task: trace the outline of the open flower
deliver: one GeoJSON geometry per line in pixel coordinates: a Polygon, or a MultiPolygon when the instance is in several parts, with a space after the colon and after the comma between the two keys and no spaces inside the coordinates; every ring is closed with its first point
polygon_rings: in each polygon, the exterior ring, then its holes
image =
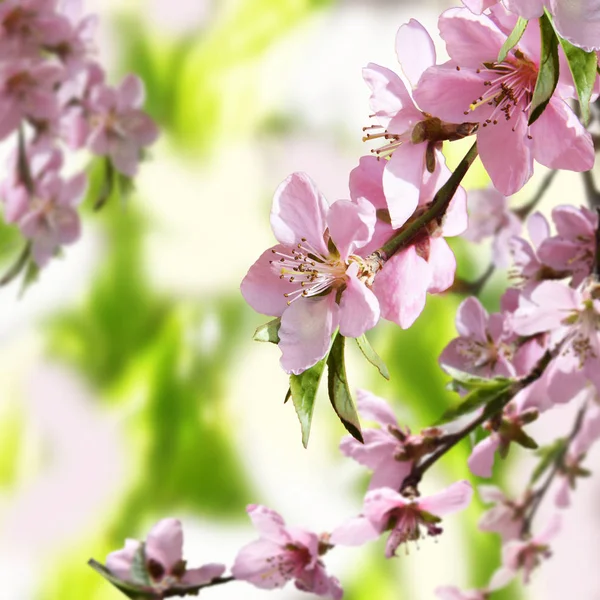
{"type": "Polygon", "coordinates": [[[591,137],[562,96],[558,86],[542,114],[532,125],[528,125],[532,98],[539,70],[540,56],[539,34],[535,35],[535,28],[529,28],[524,36],[500,64],[497,60],[499,52],[508,35],[487,15],[475,15],[466,8],[452,8],[443,13],[439,21],[440,32],[452,60],[442,65],[430,67],[422,76],[413,95],[422,109],[447,121],[460,123],[466,120],[479,123],[477,142],[480,157],[496,188],[506,196],[514,194],[527,182],[533,173],[533,159],[550,168],[583,171],[589,170],[594,165],[594,151],[591,137]]]}
{"type": "Polygon", "coordinates": [[[225,566],[220,564],[208,564],[198,568],[188,569],[182,557],[183,543],[183,534],[180,521],[172,518],[167,518],[156,523],[149,533],[144,544],[132,539],[126,540],[125,547],[121,550],[110,553],[106,560],[106,568],[115,576],[122,581],[140,584],[133,576],[132,567],[138,553],[142,551],[145,560],[144,565],[147,577],[148,584],[141,587],[157,592],[189,588],[208,584],[214,579],[222,575],[225,570],[225,566]]]}
{"type": "Polygon", "coordinates": [[[360,545],[377,538],[386,531],[391,531],[386,546],[386,557],[390,558],[394,556],[398,547],[405,542],[418,540],[427,535],[436,536],[443,532],[439,524],[442,517],[464,509],[469,505],[472,495],[471,485],[466,481],[458,481],[442,491],[427,497],[409,499],[390,488],[382,488],[369,491],[365,497],[362,515],[348,521],[334,530],[331,535],[332,544],[351,545],[360,545]]]}
{"type": "Polygon", "coordinates": [[[325,539],[321,539],[315,534],[302,529],[286,527],[284,520],[278,513],[263,506],[249,505],[247,509],[249,515],[260,534],[260,538],[241,549],[236,558],[232,571],[233,576],[237,579],[246,581],[260,588],[271,589],[283,586],[292,579],[298,589],[337,600],[342,599],[343,591],[337,579],[327,575],[320,555],[326,552],[329,547],[325,539]]]}
{"type": "Polygon", "coordinates": [[[279,244],[265,251],[251,268],[241,284],[241,291],[246,301],[258,312],[281,318],[279,346],[282,352],[281,364],[286,372],[299,374],[323,358],[328,351],[332,334],[338,327],[341,334],[347,337],[358,337],[377,323],[380,314],[378,301],[370,287],[373,277],[373,265],[367,262],[361,250],[371,239],[375,225],[375,208],[366,200],[355,202],[340,200],[330,206],[309,177],[301,172],[288,177],[276,190],[271,213],[271,226],[279,244]]]}

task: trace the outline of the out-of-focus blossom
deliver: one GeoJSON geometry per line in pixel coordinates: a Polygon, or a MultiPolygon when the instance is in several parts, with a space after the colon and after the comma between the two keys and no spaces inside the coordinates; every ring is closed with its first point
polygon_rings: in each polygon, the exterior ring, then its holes
{"type": "Polygon", "coordinates": [[[131,178],[136,174],[141,155],[141,150],[155,141],[158,136],[158,129],[150,117],[141,110],[145,96],[143,83],[137,76],[128,75],[117,89],[104,86],[95,88],[92,94],[92,129],[88,143],[91,151],[98,155],[109,156],[116,169],[131,178]]]}
{"type": "Polygon", "coordinates": [[[489,596],[485,590],[461,590],[454,586],[443,586],[436,588],[435,592],[437,597],[441,600],[486,600],[489,596]]]}
{"type": "Polygon", "coordinates": [[[441,430],[430,430],[417,435],[410,434],[410,430],[399,425],[393,412],[386,401],[364,390],[358,390],[356,397],[358,410],[363,418],[377,422],[381,428],[363,428],[364,445],[350,436],[344,437],[339,445],[342,453],[374,471],[368,489],[386,487],[399,489],[403,481],[410,471],[415,460],[432,451],[435,447],[436,438],[440,435],[441,430]]]}
{"type": "Polygon", "coordinates": [[[378,537],[386,531],[391,530],[386,546],[386,557],[390,558],[395,555],[398,546],[406,542],[419,540],[426,535],[433,536],[440,535],[443,531],[439,524],[442,517],[464,509],[469,505],[472,495],[471,485],[466,481],[458,481],[442,491],[427,497],[410,499],[403,496],[391,488],[382,488],[369,491],[365,497],[362,515],[352,519],[335,529],[330,536],[332,544],[353,545],[361,545],[378,537]]]}
{"type": "Polygon", "coordinates": [[[499,268],[507,268],[510,263],[510,249],[509,242],[511,238],[520,234],[522,229],[521,221],[514,212],[510,210],[507,198],[493,188],[473,190],[468,193],[469,226],[462,236],[471,242],[478,243],[487,238],[493,238],[492,247],[492,260],[494,265],[499,268]]]}
{"type": "Polygon", "coordinates": [[[549,168],[582,171],[590,169],[594,163],[594,151],[591,136],[560,94],[562,88],[558,86],[541,116],[530,127],[528,123],[532,95],[537,80],[540,58],[539,35],[525,34],[501,64],[497,62],[499,52],[508,36],[488,15],[475,15],[465,8],[452,8],[443,13],[439,21],[440,32],[452,60],[442,65],[430,67],[422,76],[414,95],[422,109],[449,122],[461,123],[466,120],[478,122],[477,143],[480,157],[496,188],[506,196],[516,193],[532,177],[534,159],[549,168]]]}
{"type": "Polygon", "coordinates": [[[523,525],[524,508],[527,504],[527,498],[521,501],[513,501],[506,497],[498,487],[490,485],[483,485],[478,488],[482,501],[487,504],[494,503],[493,507],[483,513],[478,525],[482,531],[494,532],[499,534],[503,542],[519,538],[523,525]]]}
{"type": "Polygon", "coordinates": [[[585,207],[560,206],[553,209],[552,218],[557,230],[557,235],[545,239],[541,244],[538,250],[538,256],[542,262],[557,271],[573,275],[571,285],[576,288],[587,277],[592,273],[596,256],[596,232],[598,225],[598,214],[585,207]]]}
{"type": "Polygon", "coordinates": [[[316,534],[299,528],[287,527],[283,519],[278,513],[263,506],[250,505],[247,510],[249,515],[260,534],[260,538],[241,549],[236,558],[231,572],[236,579],[246,581],[260,588],[269,589],[282,587],[292,579],[298,589],[337,600],[342,599],[343,591],[336,577],[327,575],[324,565],[320,557],[329,547],[326,539],[321,539],[316,534]]]}
{"type": "Polygon", "coordinates": [[[121,581],[137,583],[132,573],[132,567],[138,553],[142,550],[145,561],[144,567],[151,584],[146,587],[155,592],[161,592],[204,585],[221,576],[225,570],[225,566],[220,564],[208,564],[198,568],[188,569],[183,558],[183,533],[180,521],[172,518],[166,518],[155,524],[149,533],[144,544],[128,538],[123,549],[109,554],[106,560],[106,568],[121,581]]]}

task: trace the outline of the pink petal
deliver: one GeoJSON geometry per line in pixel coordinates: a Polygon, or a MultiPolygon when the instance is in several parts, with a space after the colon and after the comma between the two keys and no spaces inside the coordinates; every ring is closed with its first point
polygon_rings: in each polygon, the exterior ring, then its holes
{"type": "Polygon", "coordinates": [[[457,309],[456,326],[459,336],[468,337],[481,342],[487,342],[487,326],[489,315],[477,298],[471,296],[464,300],[457,309]]]}
{"type": "Polygon", "coordinates": [[[498,503],[502,502],[507,499],[501,489],[496,486],[492,485],[481,485],[477,488],[481,499],[485,504],[498,503]]]}
{"type": "Polygon", "coordinates": [[[264,539],[259,539],[243,547],[238,553],[231,571],[232,575],[238,580],[247,581],[262,589],[271,589],[282,587],[292,576],[292,571],[274,567],[273,560],[284,554],[284,550],[277,543],[264,539]]]}
{"type": "Polygon", "coordinates": [[[468,461],[469,468],[473,474],[480,477],[489,478],[492,476],[492,471],[496,450],[499,445],[499,437],[495,435],[491,435],[478,443],[473,449],[468,461]]]}
{"type": "Polygon", "coordinates": [[[74,206],[80,203],[86,193],[88,184],[87,173],[81,173],[66,181],[61,191],[59,199],[59,204],[63,206],[74,206]]]}
{"type": "Polygon", "coordinates": [[[145,94],[144,85],[142,81],[137,75],[129,74],[124,78],[117,91],[118,99],[118,104],[119,112],[130,108],[139,108],[145,103],[145,94]]]}
{"type": "Polygon", "coordinates": [[[378,429],[365,429],[363,432],[364,444],[359,442],[350,436],[346,436],[341,440],[339,448],[342,454],[356,461],[360,464],[372,470],[374,470],[389,457],[393,455],[396,450],[398,445],[388,433],[378,429]]]}
{"type": "Polygon", "coordinates": [[[389,453],[386,458],[374,469],[373,474],[368,487],[370,491],[378,488],[387,487],[394,489],[399,489],[404,480],[410,473],[413,463],[410,461],[398,461],[393,458],[393,454],[389,453]]]}
{"type": "Polygon", "coordinates": [[[289,248],[279,245],[265,251],[252,266],[242,281],[240,288],[244,298],[253,309],[262,314],[280,317],[288,307],[288,299],[283,295],[295,289],[288,279],[280,279],[279,275],[271,264],[271,261],[277,262],[278,258],[273,251],[289,254],[289,248]]]}
{"type": "Polygon", "coordinates": [[[552,220],[554,221],[558,235],[569,239],[576,240],[581,236],[593,236],[597,227],[597,223],[598,219],[597,214],[583,207],[579,208],[569,205],[556,206],[552,211],[552,220]]]}
{"type": "Polygon", "coordinates": [[[383,191],[382,179],[386,161],[379,160],[373,155],[360,157],[359,165],[351,171],[349,180],[350,194],[352,199],[365,198],[378,209],[386,209],[387,205],[383,191]]]}
{"type": "Polygon", "coordinates": [[[379,320],[380,314],[379,303],[374,293],[357,277],[358,263],[353,263],[347,270],[346,288],[342,294],[339,309],[339,326],[341,335],[353,338],[359,337],[376,325],[379,320]]]}
{"type": "Polygon", "coordinates": [[[404,225],[414,212],[418,205],[425,167],[425,155],[427,143],[416,144],[406,142],[396,149],[385,167],[383,178],[383,187],[390,215],[392,227],[396,229],[404,225]]]}
{"type": "Polygon", "coordinates": [[[437,493],[420,500],[418,503],[420,509],[436,516],[442,517],[467,508],[471,501],[473,491],[469,482],[464,480],[456,482],[445,489],[437,493]]]}
{"type": "Polygon", "coordinates": [[[160,521],[154,525],[147,537],[145,550],[147,559],[156,561],[162,565],[166,571],[170,571],[172,567],[182,560],[183,542],[183,535],[181,523],[178,519],[168,518],[160,521]]]}
{"type": "Polygon", "coordinates": [[[326,227],[328,206],[327,202],[310,177],[304,173],[293,173],[280,184],[275,193],[271,213],[271,225],[276,238],[282,244],[293,247],[306,238],[314,248],[327,257],[329,253],[323,238],[326,227]]]}
{"type": "Polygon", "coordinates": [[[114,139],[109,141],[109,154],[115,168],[121,173],[129,177],[133,177],[137,174],[140,157],[140,150],[133,140],[126,139],[114,139]]]}
{"type": "Polygon", "coordinates": [[[480,14],[498,2],[498,0],[463,0],[463,4],[470,10],[475,14],[480,14]]]}
{"type": "Polygon", "coordinates": [[[302,570],[297,576],[295,583],[296,588],[303,591],[307,591],[320,596],[325,596],[334,600],[341,600],[343,596],[343,591],[337,578],[332,576],[328,576],[322,564],[317,563],[314,568],[302,570]]]}
{"type": "Polygon", "coordinates": [[[506,35],[485,15],[476,15],[464,8],[451,8],[442,13],[439,22],[440,35],[446,43],[446,49],[452,60],[462,67],[471,67],[476,69],[480,67],[483,62],[496,60],[500,49],[506,39],[506,35]]]}
{"type": "Polygon", "coordinates": [[[394,427],[398,427],[398,423],[395,415],[389,403],[382,398],[377,396],[366,390],[358,389],[356,395],[357,406],[361,415],[364,419],[371,420],[376,422],[383,426],[390,425],[394,427]]]}
{"type": "Polygon", "coordinates": [[[541,545],[544,545],[551,541],[560,531],[562,527],[562,520],[559,514],[555,514],[550,517],[548,522],[545,527],[540,534],[534,536],[534,542],[541,545]]]}
{"type": "Polygon", "coordinates": [[[565,169],[579,172],[588,170],[593,167],[595,158],[594,146],[590,134],[569,106],[559,98],[553,97],[540,117],[531,127],[533,154],[536,160],[551,169],[565,169]]]}
{"type": "Polygon", "coordinates": [[[457,70],[455,61],[441,65],[431,67],[424,72],[417,87],[413,93],[415,100],[422,110],[434,115],[448,122],[459,123],[474,121],[478,121],[488,115],[478,108],[476,117],[469,114],[470,106],[486,90],[484,73],[477,73],[476,70],[468,69],[457,70]]]}
{"type": "Polygon", "coordinates": [[[443,237],[451,237],[463,234],[467,228],[468,224],[467,199],[467,194],[463,187],[459,187],[449,205],[443,220],[441,230],[443,237]]]}
{"type": "Polygon", "coordinates": [[[414,108],[414,103],[407,90],[405,85],[397,74],[386,68],[370,62],[362,71],[363,77],[365,81],[371,90],[370,107],[383,126],[387,127],[391,119],[404,109],[408,107],[414,108]]]}
{"type": "Polygon", "coordinates": [[[197,586],[204,585],[219,577],[224,573],[226,569],[225,565],[219,564],[211,563],[198,568],[190,569],[186,570],[184,577],[181,580],[181,584],[188,586],[197,586]]]}
{"type": "Polygon", "coordinates": [[[418,255],[414,246],[410,247],[394,255],[386,263],[375,279],[373,290],[379,301],[382,317],[396,323],[405,330],[411,326],[422,311],[425,305],[427,289],[431,280],[431,268],[427,262],[418,255]]]}
{"type": "Polygon", "coordinates": [[[550,236],[550,228],[547,220],[543,214],[539,212],[535,212],[527,219],[527,226],[529,235],[535,247],[539,247],[544,240],[550,236]]]}
{"type": "Polygon", "coordinates": [[[430,245],[428,262],[431,267],[431,281],[427,291],[430,293],[440,293],[450,288],[453,283],[456,269],[456,259],[451,249],[444,238],[439,237],[430,239],[430,245]]]}
{"type": "Polygon", "coordinates": [[[336,545],[357,546],[376,539],[379,537],[380,533],[371,522],[370,520],[363,516],[350,519],[343,524],[335,528],[332,533],[330,539],[332,544],[336,545]]]}
{"type": "Polygon", "coordinates": [[[247,505],[247,512],[261,537],[270,541],[284,544],[289,541],[289,537],[286,531],[284,520],[278,512],[261,505],[247,505]]]}
{"type": "Polygon", "coordinates": [[[533,161],[531,148],[532,142],[527,138],[528,132],[527,119],[523,113],[513,115],[510,121],[499,120],[498,124],[480,128],[477,135],[477,143],[481,160],[489,174],[495,187],[505,196],[511,195],[520,190],[533,174],[533,161]]]}
{"type": "Polygon", "coordinates": [[[282,352],[281,365],[287,373],[299,374],[314,365],[326,355],[330,347],[331,337],[339,322],[339,308],[335,301],[335,294],[331,293],[323,298],[302,298],[292,303],[283,313],[279,333],[280,340],[279,347],[282,352]]]}
{"type": "Polygon", "coordinates": [[[504,0],[504,3],[509,11],[526,19],[532,19],[540,17],[544,11],[544,7],[547,2],[546,0],[504,0]]]}
{"type": "Polygon", "coordinates": [[[110,572],[120,579],[126,581],[130,579],[131,575],[131,568],[135,554],[136,554],[140,546],[138,541],[131,539],[127,539],[125,542],[125,546],[122,550],[115,551],[109,554],[106,559],[106,567],[110,572]]]}
{"type": "Polygon", "coordinates": [[[56,207],[51,216],[51,222],[57,236],[57,240],[60,245],[67,245],[75,242],[81,237],[81,222],[77,212],[70,208],[56,207]]]}
{"type": "Polygon", "coordinates": [[[422,74],[428,67],[435,65],[436,59],[436,54],[434,44],[427,30],[416,19],[411,19],[409,22],[401,26],[398,31],[396,37],[396,53],[400,64],[404,73],[414,88],[422,74]]]}
{"type": "Polygon", "coordinates": [[[551,8],[554,15],[554,24],[561,35],[575,45],[580,47],[587,51],[600,50],[600,3],[596,0],[577,0],[577,2],[568,2],[564,0],[550,0],[551,8]]]}
{"type": "Polygon", "coordinates": [[[372,238],[376,222],[376,209],[369,201],[363,198],[359,198],[354,202],[343,200],[338,200],[331,205],[327,218],[327,222],[330,234],[343,261],[347,261],[349,255],[354,253],[356,249],[365,246],[372,238]]]}
{"type": "Polygon", "coordinates": [[[406,506],[410,501],[403,497],[396,491],[390,488],[385,487],[383,488],[375,489],[368,492],[365,497],[363,511],[365,516],[380,533],[384,531],[387,525],[389,519],[389,515],[392,510],[406,506]]]}

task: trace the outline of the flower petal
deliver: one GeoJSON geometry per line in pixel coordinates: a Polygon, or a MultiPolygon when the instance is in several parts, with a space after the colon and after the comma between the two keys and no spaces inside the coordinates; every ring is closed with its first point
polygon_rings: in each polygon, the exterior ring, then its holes
{"type": "Polygon", "coordinates": [[[478,443],[473,449],[468,461],[468,465],[472,473],[477,476],[487,478],[491,478],[495,456],[495,452],[499,445],[499,438],[495,435],[491,435],[478,443]]]}
{"type": "Polygon", "coordinates": [[[343,200],[338,200],[331,205],[327,218],[327,223],[331,237],[343,261],[347,261],[349,255],[355,252],[357,248],[365,246],[372,238],[376,222],[376,209],[366,198],[359,198],[354,202],[343,200]]]}
{"type": "Polygon", "coordinates": [[[437,493],[420,500],[418,503],[420,509],[437,516],[442,517],[467,508],[471,501],[473,490],[470,483],[464,480],[456,482],[445,489],[437,493]]]}
{"type": "Polygon", "coordinates": [[[430,293],[439,293],[445,291],[453,285],[456,268],[456,259],[451,249],[445,239],[441,237],[430,238],[428,263],[431,268],[431,280],[427,290],[430,293]]]}
{"type": "Polygon", "coordinates": [[[396,53],[400,64],[404,73],[414,88],[420,77],[425,70],[431,66],[435,65],[436,59],[436,53],[433,41],[424,26],[415,19],[411,19],[408,23],[402,25],[399,29],[396,36],[396,53]]]}
{"type": "Polygon", "coordinates": [[[376,325],[380,317],[380,308],[376,295],[357,277],[358,263],[353,263],[347,271],[346,289],[342,292],[339,308],[339,322],[340,334],[346,337],[357,338],[376,325]]]}
{"type": "Polygon", "coordinates": [[[153,560],[161,564],[167,572],[175,565],[182,560],[183,544],[183,533],[181,523],[178,519],[168,518],[160,521],[153,526],[146,539],[145,553],[148,560],[153,560]]]}

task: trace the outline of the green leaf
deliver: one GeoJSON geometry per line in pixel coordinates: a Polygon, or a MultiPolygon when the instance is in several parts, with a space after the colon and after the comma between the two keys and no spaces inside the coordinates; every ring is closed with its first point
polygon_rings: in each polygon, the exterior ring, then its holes
{"type": "Polygon", "coordinates": [[[453,382],[455,382],[467,390],[482,389],[494,390],[506,387],[506,385],[512,383],[511,379],[500,377],[489,379],[468,373],[447,365],[444,365],[444,370],[453,378],[453,382]]]}
{"type": "Polygon", "coordinates": [[[540,65],[537,79],[532,99],[529,120],[529,125],[533,124],[541,115],[551,98],[558,82],[559,71],[558,39],[550,18],[547,12],[539,19],[540,24],[541,40],[540,65]]]}
{"type": "Polygon", "coordinates": [[[390,379],[389,372],[384,362],[372,347],[365,334],[356,339],[356,343],[364,356],[372,365],[376,367],[384,378],[388,380],[390,379]]]}
{"type": "Polygon", "coordinates": [[[292,395],[291,391],[291,387],[290,389],[289,387],[284,400],[284,404],[286,404],[288,402],[292,395]]]}
{"type": "Polygon", "coordinates": [[[116,577],[105,567],[93,559],[91,559],[87,562],[89,566],[123,593],[130,598],[134,600],[151,599],[155,599],[155,594],[136,585],[123,581],[116,577]]]}
{"type": "Polygon", "coordinates": [[[528,23],[528,20],[520,16],[513,30],[504,43],[500,50],[498,57],[498,63],[504,62],[509,52],[517,45],[524,33],[528,23]]]}
{"type": "Polygon", "coordinates": [[[577,92],[579,100],[582,120],[584,124],[588,124],[590,116],[589,107],[591,97],[597,76],[598,58],[596,52],[587,52],[564,39],[558,36],[569,66],[577,92]]]}
{"type": "Polygon", "coordinates": [[[281,325],[281,318],[277,318],[258,327],[255,332],[253,338],[255,341],[264,342],[268,342],[276,344],[280,342],[278,332],[281,325]]]}
{"type": "Polygon", "coordinates": [[[293,403],[301,426],[303,446],[306,448],[308,444],[316,395],[324,370],[326,362],[326,357],[299,375],[290,375],[290,387],[293,403]]]}
{"type": "Polygon", "coordinates": [[[566,445],[565,439],[561,438],[556,440],[550,445],[542,447],[538,450],[537,454],[541,459],[532,473],[530,480],[530,485],[533,485],[554,463],[561,454],[565,451],[566,445]]]}
{"type": "Polygon", "coordinates": [[[449,408],[435,424],[440,425],[454,420],[458,418],[471,413],[482,406],[486,407],[484,412],[491,416],[504,402],[507,390],[511,383],[504,383],[503,386],[499,386],[495,388],[476,388],[466,395],[462,401],[456,406],[449,408]]]}
{"type": "Polygon", "coordinates": [[[364,442],[362,436],[359,418],[350,391],[347,381],[344,353],[345,347],[345,337],[339,334],[335,338],[327,361],[328,369],[328,386],[329,398],[336,413],[344,426],[353,437],[362,443],[364,442]]]}
{"type": "Polygon", "coordinates": [[[146,586],[151,584],[150,577],[146,565],[145,543],[141,543],[133,558],[131,569],[131,577],[134,584],[146,586]]]}

